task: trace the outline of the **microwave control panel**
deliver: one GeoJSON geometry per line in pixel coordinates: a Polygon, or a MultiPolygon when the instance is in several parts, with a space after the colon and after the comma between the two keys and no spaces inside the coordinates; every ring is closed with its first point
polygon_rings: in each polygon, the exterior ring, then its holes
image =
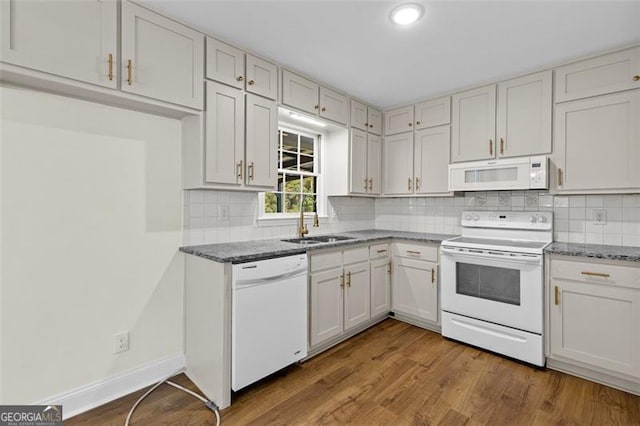
{"type": "Polygon", "coordinates": [[[536,156],[534,157],[530,157],[530,189],[544,189],[548,188],[548,158],[545,156],[536,156]]]}

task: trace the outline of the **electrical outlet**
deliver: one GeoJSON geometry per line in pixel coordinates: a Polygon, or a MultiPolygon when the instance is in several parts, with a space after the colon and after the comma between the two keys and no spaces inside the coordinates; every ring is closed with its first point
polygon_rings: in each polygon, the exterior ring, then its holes
{"type": "Polygon", "coordinates": [[[127,351],[129,350],[129,331],[118,333],[114,335],[114,342],[113,353],[115,354],[127,351]]]}
{"type": "Polygon", "coordinates": [[[593,224],[600,225],[605,225],[607,221],[606,218],[606,210],[604,209],[594,209],[593,212],[593,224]]]}
{"type": "Polygon", "coordinates": [[[218,214],[220,221],[226,222],[229,221],[229,217],[230,215],[229,210],[229,206],[227,205],[219,205],[218,208],[218,214]]]}

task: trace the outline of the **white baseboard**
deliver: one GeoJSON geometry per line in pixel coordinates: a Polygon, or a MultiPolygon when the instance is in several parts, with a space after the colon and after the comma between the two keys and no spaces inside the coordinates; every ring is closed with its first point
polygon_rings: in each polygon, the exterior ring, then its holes
{"type": "Polygon", "coordinates": [[[154,361],[118,374],[83,386],[75,389],[46,399],[34,404],[43,405],[63,405],[63,418],[67,419],[126,395],[152,384],[172,374],[184,369],[185,365],[185,357],[182,353],[154,361]]]}

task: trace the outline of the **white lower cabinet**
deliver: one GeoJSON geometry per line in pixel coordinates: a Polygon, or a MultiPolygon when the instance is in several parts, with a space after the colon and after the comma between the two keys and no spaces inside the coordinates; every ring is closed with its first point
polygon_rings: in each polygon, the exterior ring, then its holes
{"type": "Polygon", "coordinates": [[[344,330],[346,331],[366,321],[371,317],[370,304],[370,277],[369,262],[367,261],[352,265],[345,266],[344,271],[345,276],[344,297],[344,330]]]}
{"type": "Polygon", "coordinates": [[[397,314],[405,314],[416,318],[434,323],[438,323],[438,272],[437,249],[426,245],[411,245],[403,244],[394,244],[392,268],[392,311],[397,314]]]}
{"type": "Polygon", "coordinates": [[[311,304],[311,328],[310,339],[311,347],[339,335],[343,333],[343,300],[344,296],[343,291],[343,270],[340,266],[339,268],[312,274],[310,282],[311,288],[310,296],[311,304]]]}
{"type": "Polygon", "coordinates": [[[384,258],[372,260],[370,264],[371,304],[371,316],[373,317],[381,314],[388,313],[391,309],[390,274],[390,259],[386,257],[384,258]]]}
{"type": "Polygon", "coordinates": [[[614,373],[637,383],[640,393],[640,268],[596,263],[552,259],[550,263],[549,296],[548,301],[549,323],[549,358],[604,373],[614,373]]]}

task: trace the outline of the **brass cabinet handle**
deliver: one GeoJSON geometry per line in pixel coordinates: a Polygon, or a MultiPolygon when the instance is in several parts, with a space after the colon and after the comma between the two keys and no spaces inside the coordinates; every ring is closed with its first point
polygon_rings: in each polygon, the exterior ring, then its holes
{"type": "Polygon", "coordinates": [[[411,191],[412,189],[412,178],[408,178],[408,191],[411,191]]]}
{"type": "Polygon", "coordinates": [[[244,80],[244,77],[243,76],[239,76],[235,78],[237,79],[236,80],[240,82],[244,80]]]}
{"type": "Polygon", "coordinates": [[[422,253],[420,251],[416,251],[408,250],[406,251],[408,254],[419,255],[422,253]]]}
{"type": "Polygon", "coordinates": [[[369,182],[368,189],[372,191],[373,189],[373,179],[371,178],[368,179],[369,182]]]}
{"type": "Polygon", "coordinates": [[[557,175],[558,173],[557,177],[558,183],[557,181],[558,186],[562,186],[563,184],[563,172],[561,168],[558,168],[557,175]]]}
{"type": "Polygon", "coordinates": [[[319,105],[315,105],[314,108],[315,109],[317,109],[315,110],[319,109],[319,105]]]}
{"type": "Polygon", "coordinates": [[[364,127],[368,127],[368,123],[364,123],[364,127]]]}
{"type": "Polygon", "coordinates": [[[413,124],[412,123],[408,123],[408,126],[411,127],[412,127],[413,124]]]}
{"type": "Polygon", "coordinates": [[[129,59],[127,65],[128,75],[127,79],[128,85],[132,85],[132,60],[129,59]]]}
{"type": "Polygon", "coordinates": [[[351,287],[351,271],[347,272],[347,286],[350,287],[351,287]]]}
{"type": "Polygon", "coordinates": [[[368,179],[365,178],[364,181],[364,190],[367,191],[368,187],[368,179]]]}
{"type": "Polygon", "coordinates": [[[324,111],[322,112],[326,111],[326,107],[322,107],[321,110],[322,111],[324,111]]]}
{"type": "Polygon", "coordinates": [[[590,272],[589,272],[584,271],[580,273],[583,275],[590,276],[595,276],[599,277],[608,278],[610,277],[610,274],[606,273],[590,272]]]}
{"type": "Polygon", "coordinates": [[[254,85],[255,83],[255,81],[253,80],[251,80],[247,83],[250,85],[254,85]]]}
{"type": "Polygon", "coordinates": [[[375,127],[371,124],[371,125],[368,126],[371,128],[375,127]]]}
{"type": "Polygon", "coordinates": [[[421,178],[417,177],[415,179],[415,187],[416,191],[420,190],[420,179],[421,178]]]}
{"type": "Polygon", "coordinates": [[[636,75],[633,77],[633,81],[640,81],[640,75],[636,75]]]}
{"type": "Polygon", "coordinates": [[[387,251],[387,249],[381,249],[377,250],[377,253],[386,253],[387,251]]]}
{"type": "Polygon", "coordinates": [[[389,274],[390,273],[392,272],[392,263],[390,262],[389,261],[388,266],[387,270],[389,274]]]}
{"type": "Polygon", "coordinates": [[[339,276],[341,277],[340,278],[341,282],[340,287],[343,288],[345,287],[345,275],[343,274],[339,276]]]}
{"type": "Polygon", "coordinates": [[[435,268],[432,268],[431,271],[431,282],[432,284],[435,283],[435,268]]]}
{"type": "Polygon", "coordinates": [[[560,295],[559,287],[557,286],[555,286],[554,293],[554,303],[555,305],[559,305],[559,301],[560,295]]]}
{"type": "Polygon", "coordinates": [[[416,121],[416,125],[420,125],[422,123],[420,121],[416,121]]]}
{"type": "Polygon", "coordinates": [[[241,179],[242,179],[243,175],[243,161],[241,160],[237,165],[237,177],[241,179]]]}
{"type": "Polygon", "coordinates": [[[502,138],[500,138],[500,154],[504,154],[504,139],[502,138]]]}
{"type": "Polygon", "coordinates": [[[108,58],[108,78],[111,82],[113,79],[113,54],[111,53],[109,53],[108,58]]]}
{"type": "Polygon", "coordinates": [[[490,155],[494,156],[493,155],[493,143],[492,139],[489,139],[489,149],[490,155]]]}
{"type": "Polygon", "coordinates": [[[251,162],[248,168],[248,171],[249,179],[252,180],[254,179],[254,162],[251,162]]]}

